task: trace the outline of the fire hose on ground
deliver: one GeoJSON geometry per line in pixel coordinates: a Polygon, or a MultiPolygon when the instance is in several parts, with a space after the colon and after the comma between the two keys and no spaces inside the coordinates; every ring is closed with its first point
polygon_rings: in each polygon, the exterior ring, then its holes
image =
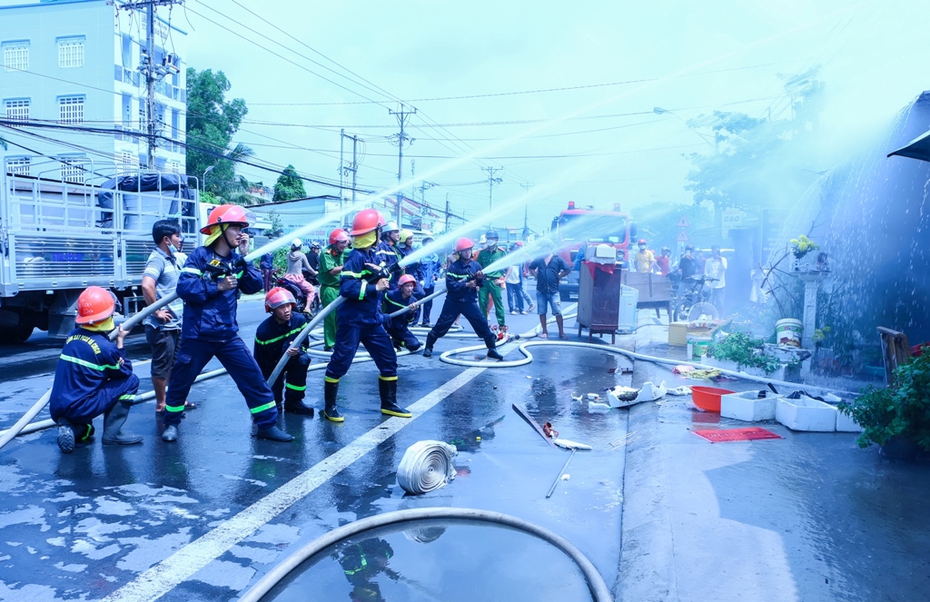
{"type": "Polygon", "coordinates": [[[413,521],[432,520],[459,520],[474,521],[509,527],[537,537],[561,550],[573,560],[581,570],[595,602],[613,602],[608,586],[592,562],[567,540],[554,532],[514,516],[492,511],[462,508],[420,508],[390,512],[358,520],[333,530],[301,547],[278,564],[239,598],[239,602],[258,602],[282,580],[309,558],[322,551],[348,538],[376,528],[388,527],[413,521]]]}

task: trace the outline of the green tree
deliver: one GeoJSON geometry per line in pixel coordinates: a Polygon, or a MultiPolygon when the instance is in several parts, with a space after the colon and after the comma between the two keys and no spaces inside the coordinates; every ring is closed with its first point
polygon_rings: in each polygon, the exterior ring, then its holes
{"type": "Polygon", "coordinates": [[[293,165],[288,165],[284,170],[275,183],[273,200],[275,202],[307,197],[302,180],[297,173],[293,165]]]}
{"type": "Polygon", "coordinates": [[[192,68],[187,68],[187,112],[186,133],[187,139],[186,168],[188,175],[201,178],[208,167],[213,167],[206,182],[202,183],[203,189],[219,196],[225,196],[231,186],[236,182],[234,160],[245,158],[255,153],[241,143],[230,149],[231,141],[248,110],[243,99],[226,100],[225,95],[232,86],[222,71],[213,72],[210,68],[199,72],[192,68]]]}
{"type": "Polygon", "coordinates": [[[692,192],[695,203],[708,203],[714,207],[715,227],[720,232],[723,208],[750,209],[777,206],[796,200],[819,174],[818,157],[810,153],[819,146],[809,142],[815,137],[823,90],[823,84],[815,79],[819,68],[815,67],[807,72],[782,78],[790,112],[786,118],[755,118],[743,113],[714,111],[710,116],[701,116],[687,123],[694,130],[711,130],[715,144],[713,153],[694,153],[689,156],[693,168],[689,173],[686,189],[692,192]]]}

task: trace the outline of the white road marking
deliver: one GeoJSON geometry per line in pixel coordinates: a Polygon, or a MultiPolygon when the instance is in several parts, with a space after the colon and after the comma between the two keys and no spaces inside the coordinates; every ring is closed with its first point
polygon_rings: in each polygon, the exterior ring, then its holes
{"type": "Polygon", "coordinates": [[[379,425],[206,534],[186,545],[164,560],[142,573],[134,580],[104,598],[102,602],[136,602],[156,600],[190,577],[227,551],[366,454],[483,372],[486,368],[469,368],[408,407],[415,414],[411,419],[392,418],[379,425]]]}

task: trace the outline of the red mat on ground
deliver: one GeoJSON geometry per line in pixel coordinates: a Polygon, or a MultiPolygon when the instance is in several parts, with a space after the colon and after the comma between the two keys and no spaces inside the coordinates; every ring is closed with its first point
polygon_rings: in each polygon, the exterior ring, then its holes
{"type": "Polygon", "coordinates": [[[694,433],[704,438],[712,443],[721,442],[757,440],[764,439],[780,439],[782,437],[766,429],[758,427],[747,427],[745,428],[706,430],[695,430],[694,433]]]}

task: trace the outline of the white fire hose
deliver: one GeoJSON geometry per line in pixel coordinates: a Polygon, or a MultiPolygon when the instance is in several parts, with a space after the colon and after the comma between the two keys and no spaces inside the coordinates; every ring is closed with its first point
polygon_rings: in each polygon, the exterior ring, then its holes
{"type": "Polygon", "coordinates": [[[442,441],[424,440],[411,445],[405,453],[397,469],[397,482],[408,493],[416,495],[427,493],[444,486],[450,481],[454,479],[455,471],[451,460],[457,453],[457,448],[442,441]]]}

